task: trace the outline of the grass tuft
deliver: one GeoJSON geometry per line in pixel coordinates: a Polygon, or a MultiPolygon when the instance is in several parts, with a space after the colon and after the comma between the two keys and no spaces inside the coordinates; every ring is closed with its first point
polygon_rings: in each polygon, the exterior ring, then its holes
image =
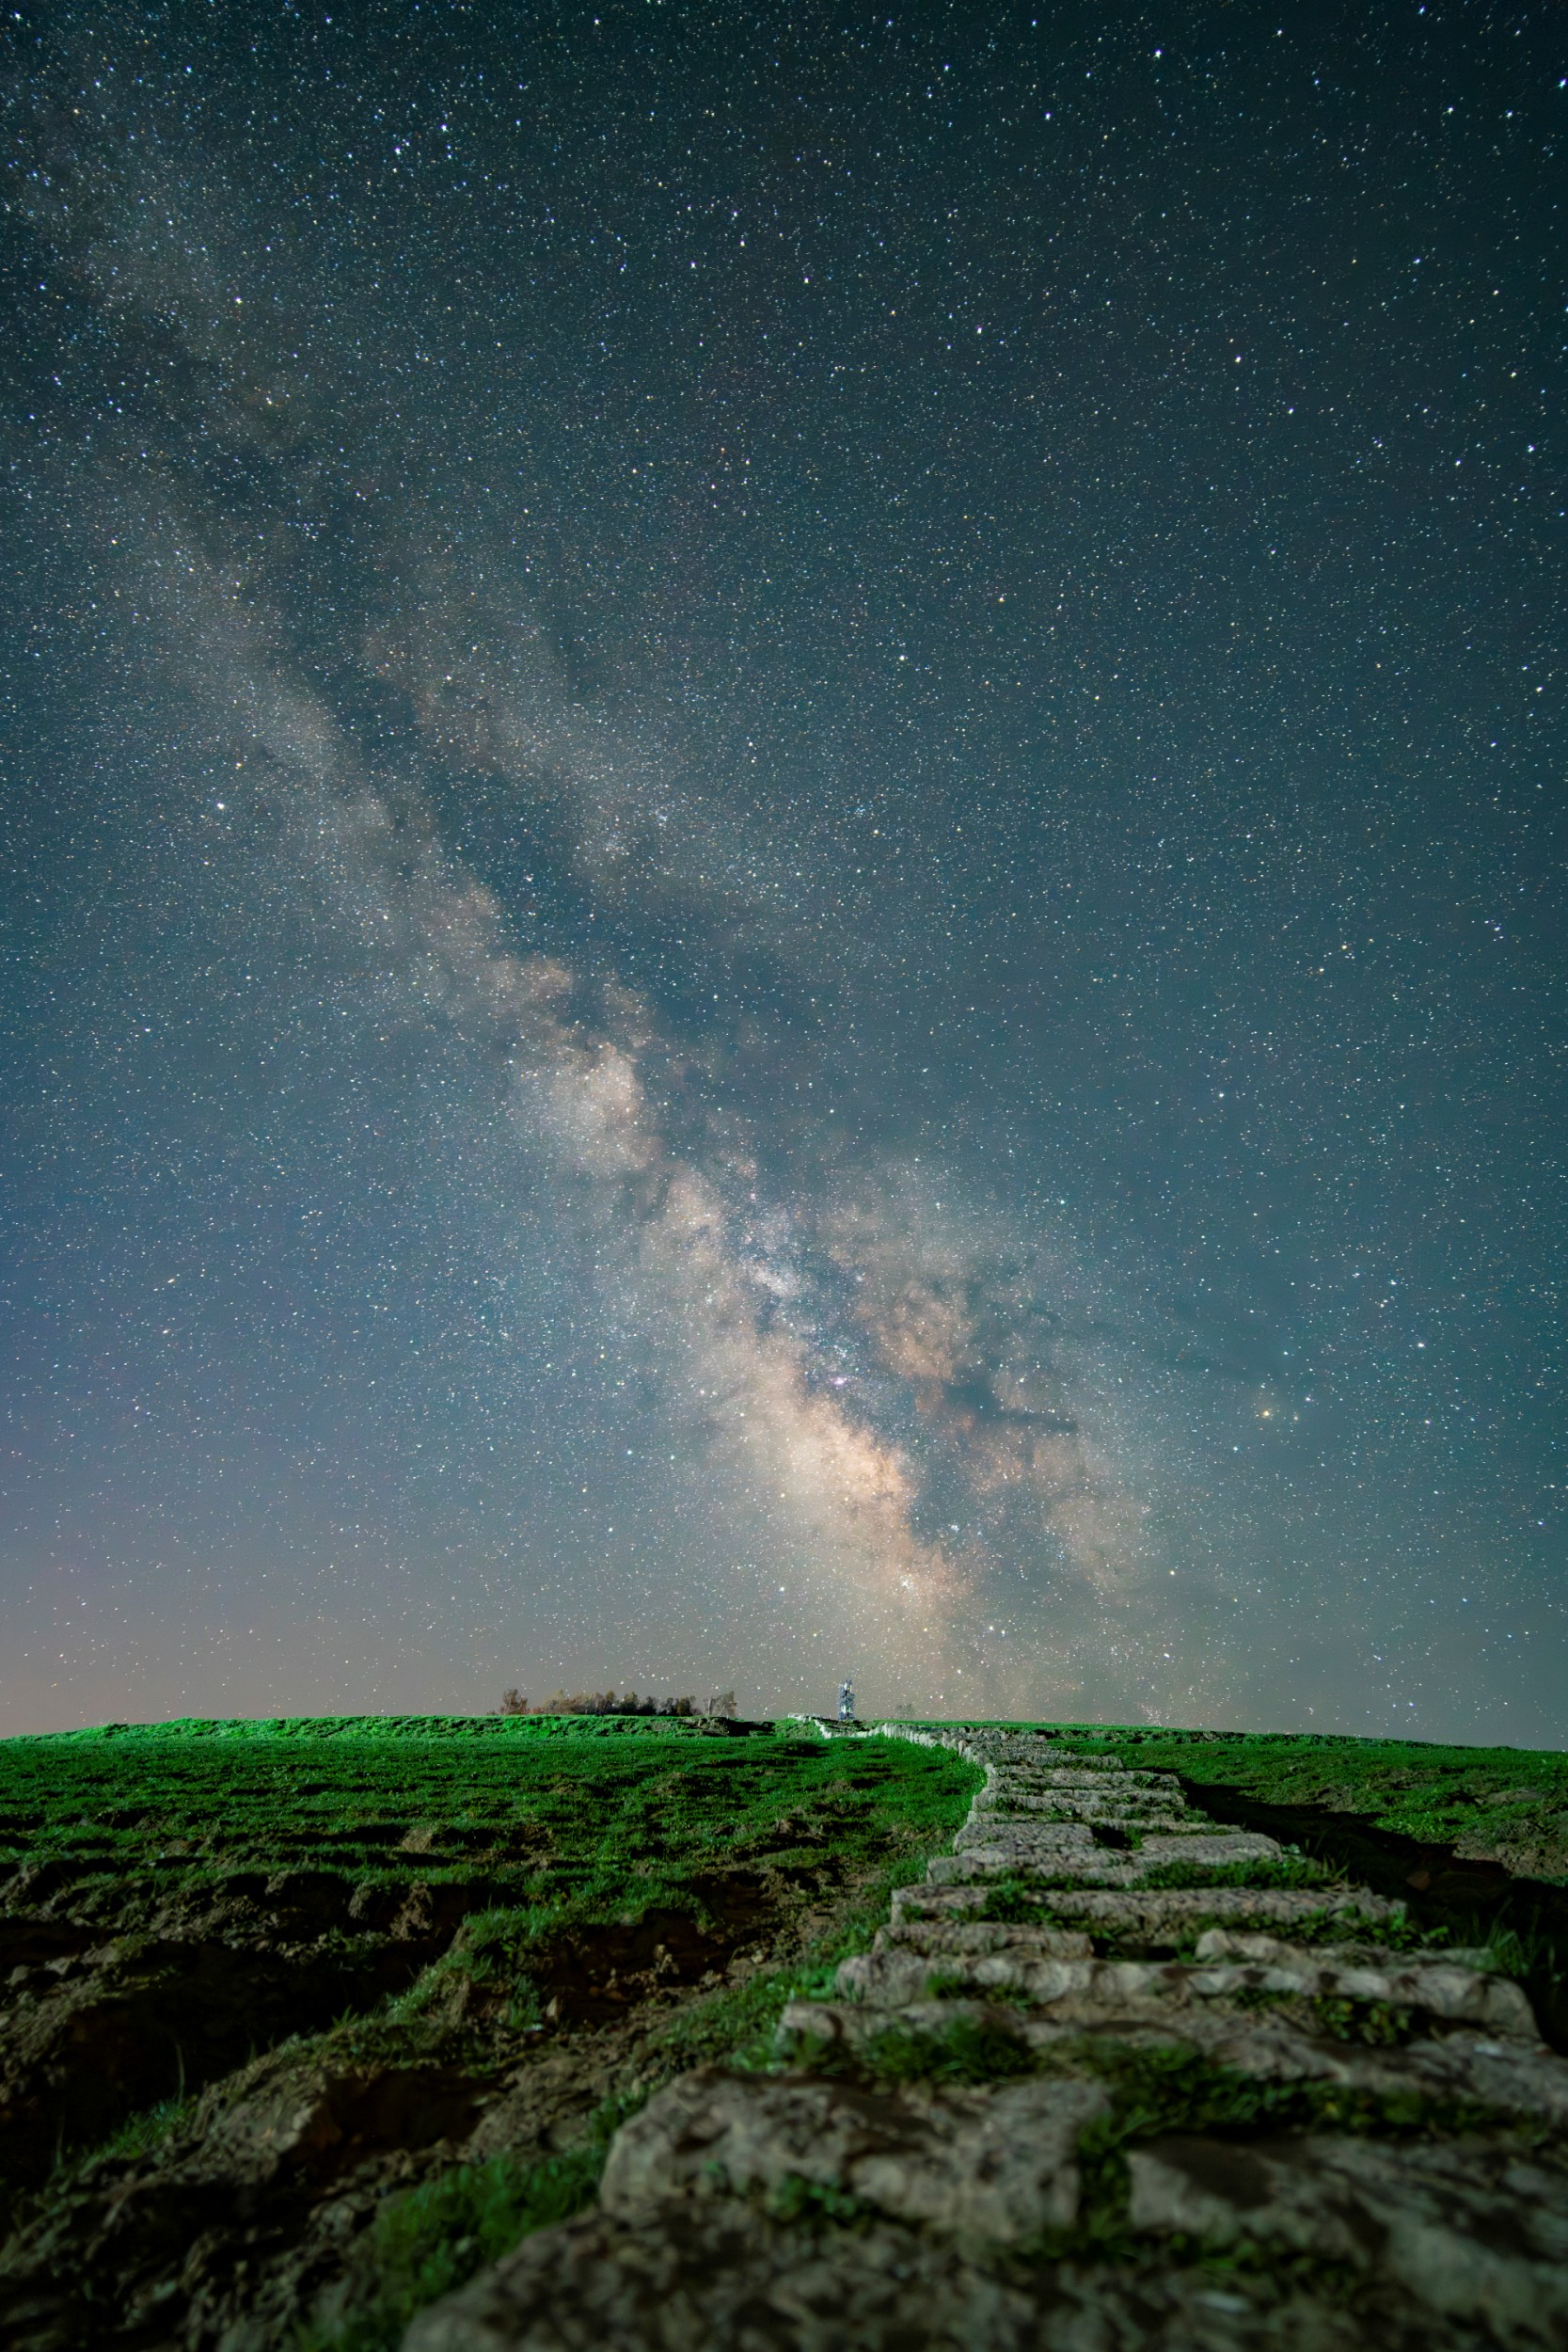
{"type": "Polygon", "coordinates": [[[1312,1887],[1334,1883],[1340,1874],[1308,1856],[1288,1851],[1278,1857],[1229,1864],[1210,1865],[1180,1860],[1153,1867],[1139,1879],[1138,1888],[1153,1890],[1234,1888],[1255,1891],[1312,1887]]]}
{"type": "Polygon", "coordinates": [[[630,2110],[630,2102],[610,2102],[597,2115],[591,2137],[577,2147],[526,2165],[505,2156],[452,2169],[388,2202],[371,2228],[356,2266],[375,2282],[370,2298],[345,2316],[302,2328],[294,2339],[294,2352],[394,2352],[409,2321],[425,2305],[455,2288],[537,2230],[569,2219],[593,2201],[613,2132],[630,2110]]]}
{"type": "Polygon", "coordinates": [[[1409,2009],[1383,2001],[1370,2001],[1330,1996],[1316,1999],[1310,2006],[1321,2029],[1335,2039],[1370,2047],[1398,2047],[1410,2041],[1416,2027],[1409,2009]]]}
{"type": "Polygon", "coordinates": [[[892,2086],[913,2081],[951,2082],[974,2085],[1011,2079],[1033,2072],[1034,2062],[1025,2045],[1004,2026],[990,2021],[958,2016],[938,2031],[926,2031],[896,2024],[853,2045],[802,2034],[790,2057],[793,2069],[892,2086]]]}
{"type": "Polygon", "coordinates": [[[784,2176],[768,2195],[765,2209],[771,2218],[789,2224],[826,2221],[839,2228],[864,2229],[872,2217],[871,2207],[835,2183],[813,2180],[792,2172],[784,2176]]]}
{"type": "Polygon", "coordinates": [[[1076,1928],[1085,1923],[1069,1919],[1057,1913],[1042,1898],[1039,1883],[1013,1877],[1000,1877],[988,1888],[983,1904],[974,1915],[980,1920],[1006,1924],[1076,1928]]]}
{"type": "Polygon", "coordinates": [[[1497,2125],[1497,2117],[1473,2102],[1430,2098],[1412,2091],[1377,2091],[1332,2082],[1285,2082],[1253,2076],[1217,2065],[1184,2044],[1140,2046],[1087,2038],[1072,2048],[1073,2062],[1100,2075],[1112,2090],[1111,2109],[1085,2127],[1078,2147],[1083,2187],[1076,2248],[1124,2250],[1132,2245],[1127,2221],[1127,2150],[1138,2142],[1178,2133],[1243,2137],[1262,2130],[1320,2129],[1390,2137],[1452,2137],[1497,2125]]]}

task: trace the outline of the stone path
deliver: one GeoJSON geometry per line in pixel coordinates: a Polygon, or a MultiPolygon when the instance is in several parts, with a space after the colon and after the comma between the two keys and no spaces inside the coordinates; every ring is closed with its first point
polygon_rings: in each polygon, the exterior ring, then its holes
{"type": "Polygon", "coordinates": [[[595,2213],[539,2235],[412,2324],[405,2352],[1560,2352],[1568,2342],[1568,2063],[1543,2045],[1525,1994],[1479,1953],[1416,1947],[1400,1906],[1347,1883],[1319,1883],[1270,1837],[1223,1829],[1190,1811],[1174,1778],[1068,1749],[1049,1736],[973,1730],[942,1736],[987,1773],[954,1851],[899,1894],[870,1951],[843,1963],[829,1998],[793,2001],[783,2015],[779,2072],[699,2071],[668,2086],[616,2136],[595,2213]]]}

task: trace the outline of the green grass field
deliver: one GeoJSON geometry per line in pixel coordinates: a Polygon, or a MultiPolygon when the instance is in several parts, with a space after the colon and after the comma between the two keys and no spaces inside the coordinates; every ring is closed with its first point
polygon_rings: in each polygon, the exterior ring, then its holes
{"type": "Polygon", "coordinates": [[[725,1740],[669,1719],[359,1719],[317,1723],[164,1724],[0,1742],[0,1873],[10,1903],[69,1894],[74,1915],[111,1907],[122,1917],[157,1904],[228,1897],[309,1899],[325,1912],[339,1886],[370,1919],[415,1883],[559,1918],[629,1917],[656,1903],[703,1913],[717,1876],[736,1870],[813,1871],[828,1857],[853,1873],[892,1843],[937,1841],[960,1816],[972,1774],[954,1760],[901,1741],[840,1742],[788,1732],[725,1740]]]}
{"type": "MultiPolygon", "coordinates": [[[[895,1824],[912,1836],[945,1820],[951,1765],[907,1742],[826,1740],[793,1729],[727,1740],[672,1718],[436,1718],[167,1723],[0,1741],[0,1872],[12,1902],[70,1885],[76,1904],[225,1891],[261,1894],[280,1873],[321,1874],[353,1885],[365,1906],[377,1890],[487,1882],[494,1904],[629,1908],[684,1899],[718,1866],[811,1864],[827,1845],[848,1862],[895,1824]]],[[[1183,1776],[1196,1789],[1354,1819],[1387,1836],[1500,1861],[1517,1874],[1568,1885],[1568,1755],[1305,1735],[1245,1735],[1087,1725],[1040,1727],[1183,1776]]]]}
{"type": "MultiPolygon", "coordinates": [[[[330,2116],[335,2153],[284,2168],[277,2193],[245,2187],[178,2293],[208,2299],[217,2332],[262,2308],[271,2340],[303,2352],[391,2352],[411,2312],[524,2233],[590,2200],[615,2122],[669,2075],[704,2061],[765,2065],[784,2000],[826,1986],[836,1960],[868,1942],[895,1884],[918,1877],[963,1820],[980,1774],[951,1753],[897,1738],[825,1738],[804,1724],[738,1733],[675,1718],[490,1717],[169,1723],[0,1740],[0,2197],[8,2195],[12,2235],[0,2261],[0,2335],[9,2277],[20,2298],[65,2295],[39,2345],[99,2342],[99,2319],[166,2271],[193,2192],[224,2214],[247,2135],[277,2114],[330,2116]],[[499,2102],[510,2120],[499,2153],[469,2154],[467,2134],[499,2102]],[[247,2270],[257,2229],[277,2233],[274,2269],[247,2270]]],[[[1493,1941],[1560,2042],[1568,2017],[1568,1756],[1312,1736],[1227,1735],[1132,1726],[1038,1725],[1063,1741],[1176,1773],[1216,1820],[1253,1820],[1301,1849],[1278,1867],[1314,1881],[1345,1869],[1409,1900],[1413,1940],[1493,1941]]]]}

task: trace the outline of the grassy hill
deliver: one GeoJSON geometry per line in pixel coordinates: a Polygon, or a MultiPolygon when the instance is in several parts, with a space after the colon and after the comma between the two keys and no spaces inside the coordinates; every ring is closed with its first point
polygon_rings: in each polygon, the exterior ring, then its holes
{"type": "MultiPolygon", "coordinates": [[[[0,2259],[0,2335],[31,2352],[102,2343],[215,2344],[244,2322],[263,2341],[366,2352],[396,2343],[405,2314],[516,2237],[591,2196],[609,2131],[655,2088],[694,2062],[765,2051],[784,2004],[868,1941],[895,1886],[916,1879],[962,1821],[979,1775],[953,1754],[900,1739],[833,1737],[794,1723],[745,1731],[674,1717],[499,1717],[182,1722],[0,1741],[0,2187],[10,2234],[0,2259]]],[[[1063,1746],[1174,1773],[1212,1818],[1262,1828],[1406,1901],[1423,1932],[1502,1939],[1548,2024],[1560,2011],[1568,1920],[1568,1756],[1341,1739],[1042,1724],[1063,1746]]]]}

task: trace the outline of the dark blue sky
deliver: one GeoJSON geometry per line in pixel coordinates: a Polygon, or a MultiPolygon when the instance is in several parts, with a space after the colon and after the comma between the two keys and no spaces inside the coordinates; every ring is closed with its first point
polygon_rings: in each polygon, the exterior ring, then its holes
{"type": "Polygon", "coordinates": [[[477,8],[407,6],[23,8],[4,29],[4,960],[0,969],[2,1727],[142,1715],[494,1705],[503,1684],[737,1690],[746,1707],[824,1706],[851,1671],[863,1703],[1556,1741],[1567,1737],[1559,1268],[1563,1230],[1563,167],[1568,48],[1554,11],[1466,8],[1003,9],[477,8]]]}

